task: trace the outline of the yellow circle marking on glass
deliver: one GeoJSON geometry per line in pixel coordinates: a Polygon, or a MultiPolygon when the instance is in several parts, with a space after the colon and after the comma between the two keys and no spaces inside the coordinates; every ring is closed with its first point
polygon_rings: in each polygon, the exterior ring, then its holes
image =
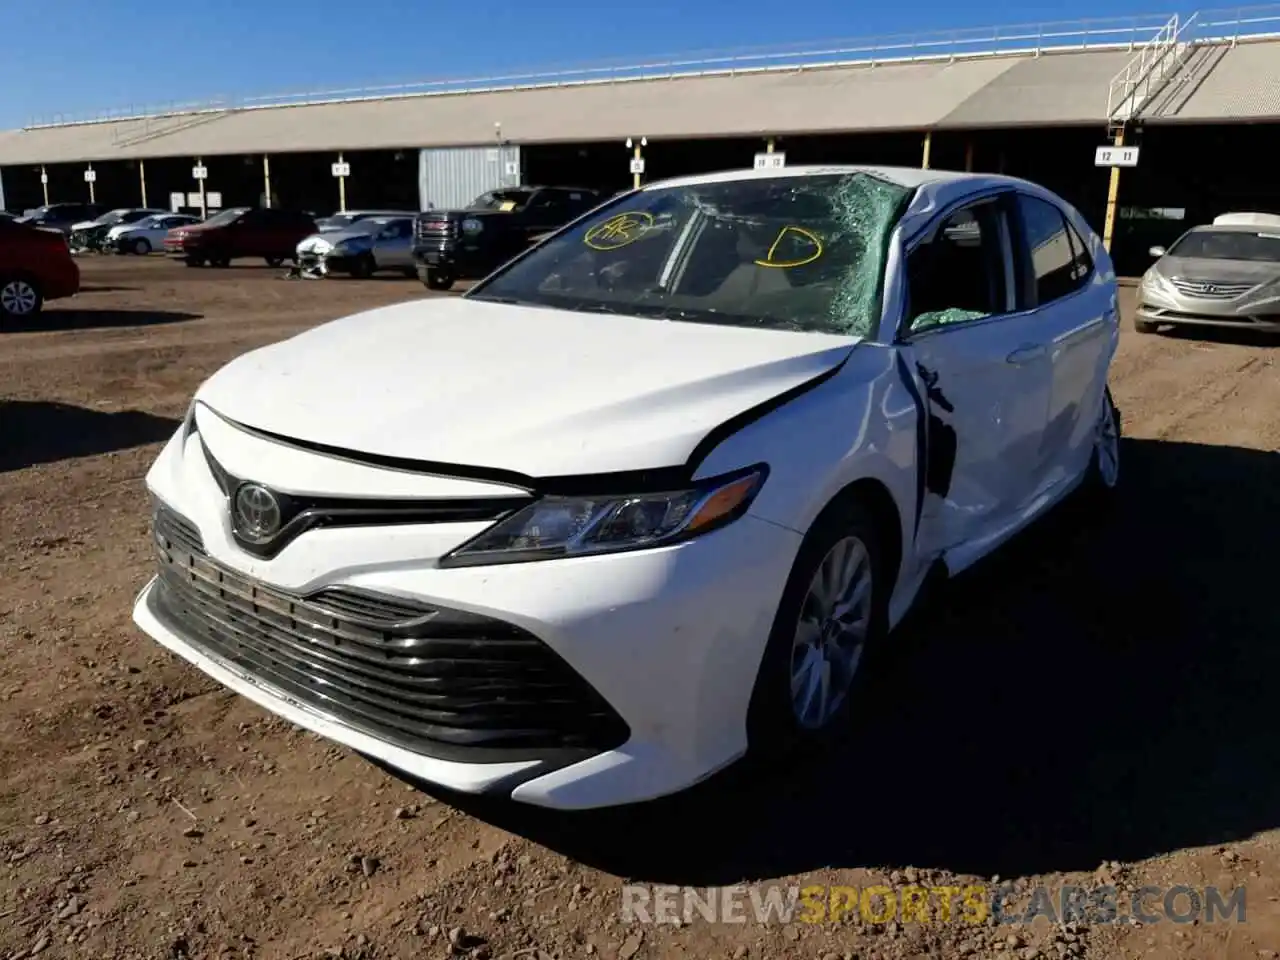
{"type": "Polygon", "coordinates": [[[755,265],[762,267],[775,268],[792,268],[806,265],[812,263],[821,257],[824,251],[821,239],[815,234],[804,228],[795,225],[783,227],[769,249],[765,259],[754,261],[755,265]],[[794,235],[808,242],[812,247],[814,252],[810,256],[784,261],[777,261],[773,259],[776,252],[788,235],[794,235]]]}
{"type": "Polygon", "coordinates": [[[628,245],[638,239],[650,228],[654,226],[655,220],[651,214],[641,211],[633,211],[619,214],[591,228],[584,236],[584,243],[594,249],[604,251],[615,250],[628,245]]]}

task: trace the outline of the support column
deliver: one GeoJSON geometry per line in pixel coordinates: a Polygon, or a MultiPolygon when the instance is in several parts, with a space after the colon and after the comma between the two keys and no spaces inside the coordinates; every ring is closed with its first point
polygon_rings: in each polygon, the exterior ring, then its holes
{"type": "Polygon", "coordinates": [[[148,207],[147,196],[147,190],[145,170],[145,161],[139,158],[138,165],[140,183],[141,205],[144,209],[148,207]]]}
{"type": "MultiPolygon", "coordinates": [[[[339,212],[346,213],[346,202],[345,175],[338,176],[339,196],[339,212]]],[[[343,152],[338,152],[338,163],[341,170],[344,161],[343,152]]],[[[499,161],[501,163],[501,156],[499,161]]]]}
{"type": "Polygon", "coordinates": [[[767,139],[766,146],[766,152],[770,154],[775,153],[775,138],[771,137],[767,139]]]}
{"type": "MultiPolygon", "coordinates": [[[[95,179],[88,179],[89,195],[89,199],[90,203],[96,203],[95,179]]],[[[93,170],[92,164],[87,164],[87,172],[96,178],[96,175],[93,170]]]]}
{"type": "Polygon", "coordinates": [[[930,163],[932,135],[932,131],[927,131],[924,138],[923,144],[922,163],[921,165],[922,169],[929,169],[930,163]]]}
{"type": "Polygon", "coordinates": [[[972,140],[966,142],[965,163],[965,172],[973,172],[974,152],[974,146],[972,140]]]}
{"type": "MultiPolygon", "coordinates": [[[[1110,169],[1110,175],[1106,209],[1103,236],[1104,246],[1110,253],[1115,223],[1120,179],[1120,167],[1113,165],[1110,169]]],[[[1124,146],[1124,127],[1120,126],[1116,131],[1113,142],[1115,147],[1119,148],[1124,146]]]]}
{"type": "MultiPolygon", "coordinates": [[[[206,178],[203,177],[198,180],[199,186],[201,217],[203,219],[207,219],[207,207],[206,178]]],[[[197,157],[195,166],[200,167],[204,167],[202,158],[197,157]]]]}
{"type": "MultiPolygon", "coordinates": [[[[633,147],[633,159],[638,160],[642,160],[642,148],[638,140],[633,147]]],[[[639,189],[641,184],[642,175],[638,172],[633,174],[633,189],[639,189]]]]}
{"type": "Polygon", "coordinates": [[[271,208],[271,202],[272,194],[270,168],[269,155],[263,154],[263,161],[264,195],[264,208],[271,208]]]}
{"type": "Polygon", "coordinates": [[[48,178],[47,170],[45,166],[41,164],[40,171],[40,178],[42,187],[43,199],[43,203],[46,207],[49,203],[48,178]]]}

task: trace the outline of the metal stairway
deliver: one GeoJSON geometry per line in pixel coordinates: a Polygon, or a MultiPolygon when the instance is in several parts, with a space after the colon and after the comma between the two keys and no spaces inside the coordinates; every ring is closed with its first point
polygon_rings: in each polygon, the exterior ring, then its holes
{"type": "Polygon", "coordinates": [[[225,116],[232,111],[231,106],[205,110],[193,115],[165,117],[155,117],[149,116],[142,119],[143,131],[117,135],[114,141],[114,145],[121,148],[133,146],[197,126],[212,122],[225,116]],[[178,122],[163,124],[157,122],[165,119],[172,119],[178,122]]]}
{"type": "Polygon", "coordinates": [[[1108,140],[1119,143],[1126,125],[1141,118],[1144,107],[1160,94],[1179,72],[1193,49],[1193,44],[1181,39],[1185,31],[1192,26],[1196,18],[1195,14],[1184,21],[1175,14],[1150,40],[1143,44],[1125,65],[1110,81],[1106,111],[1108,127],[1108,140]]]}

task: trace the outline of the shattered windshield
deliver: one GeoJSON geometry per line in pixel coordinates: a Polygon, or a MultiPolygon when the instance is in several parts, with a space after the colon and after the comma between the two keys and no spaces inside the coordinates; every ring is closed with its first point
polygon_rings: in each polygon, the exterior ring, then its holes
{"type": "Polygon", "coordinates": [[[865,173],[742,179],[653,189],[629,195],[546,242],[468,295],[475,299],[593,312],[647,316],[662,319],[861,336],[873,330],[878,315],[888,239],[911,194],[907,189],[865,173]]]}

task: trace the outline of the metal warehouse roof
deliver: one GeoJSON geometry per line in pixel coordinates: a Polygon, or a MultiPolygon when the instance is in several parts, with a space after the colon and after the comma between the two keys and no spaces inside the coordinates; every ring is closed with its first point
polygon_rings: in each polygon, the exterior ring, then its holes
{"type": "Polygon", "coordinates": [[[487,88],[436,81],[433,90],[283,104],[258,103],[104,121],[41,126],[0,133],[0,166],[121,159],[491,144],[499,123],[503,140],[518,143],[593,141],[640,136],[673,138],[1105,123],[1115,78],[1161,36],[1174,42],[1163,48],[1178,66],[1140,109],[1139,119],[1161,122],[1280,118],[1280,40],[1239,36],[1243,19],[1212,22],[1216,33],[1199,41],[1182,42],[1194,17],[1079,30],[1075,24],[1005,29],[1003,50],[990,35],[821,51],[827,60],[804,60],[817,54],[791,54],[791,61],[767,62],[768,54],[681,62],[661,77],[645,76],[643,67],[571,71],[490,82],[487,88]]]}

